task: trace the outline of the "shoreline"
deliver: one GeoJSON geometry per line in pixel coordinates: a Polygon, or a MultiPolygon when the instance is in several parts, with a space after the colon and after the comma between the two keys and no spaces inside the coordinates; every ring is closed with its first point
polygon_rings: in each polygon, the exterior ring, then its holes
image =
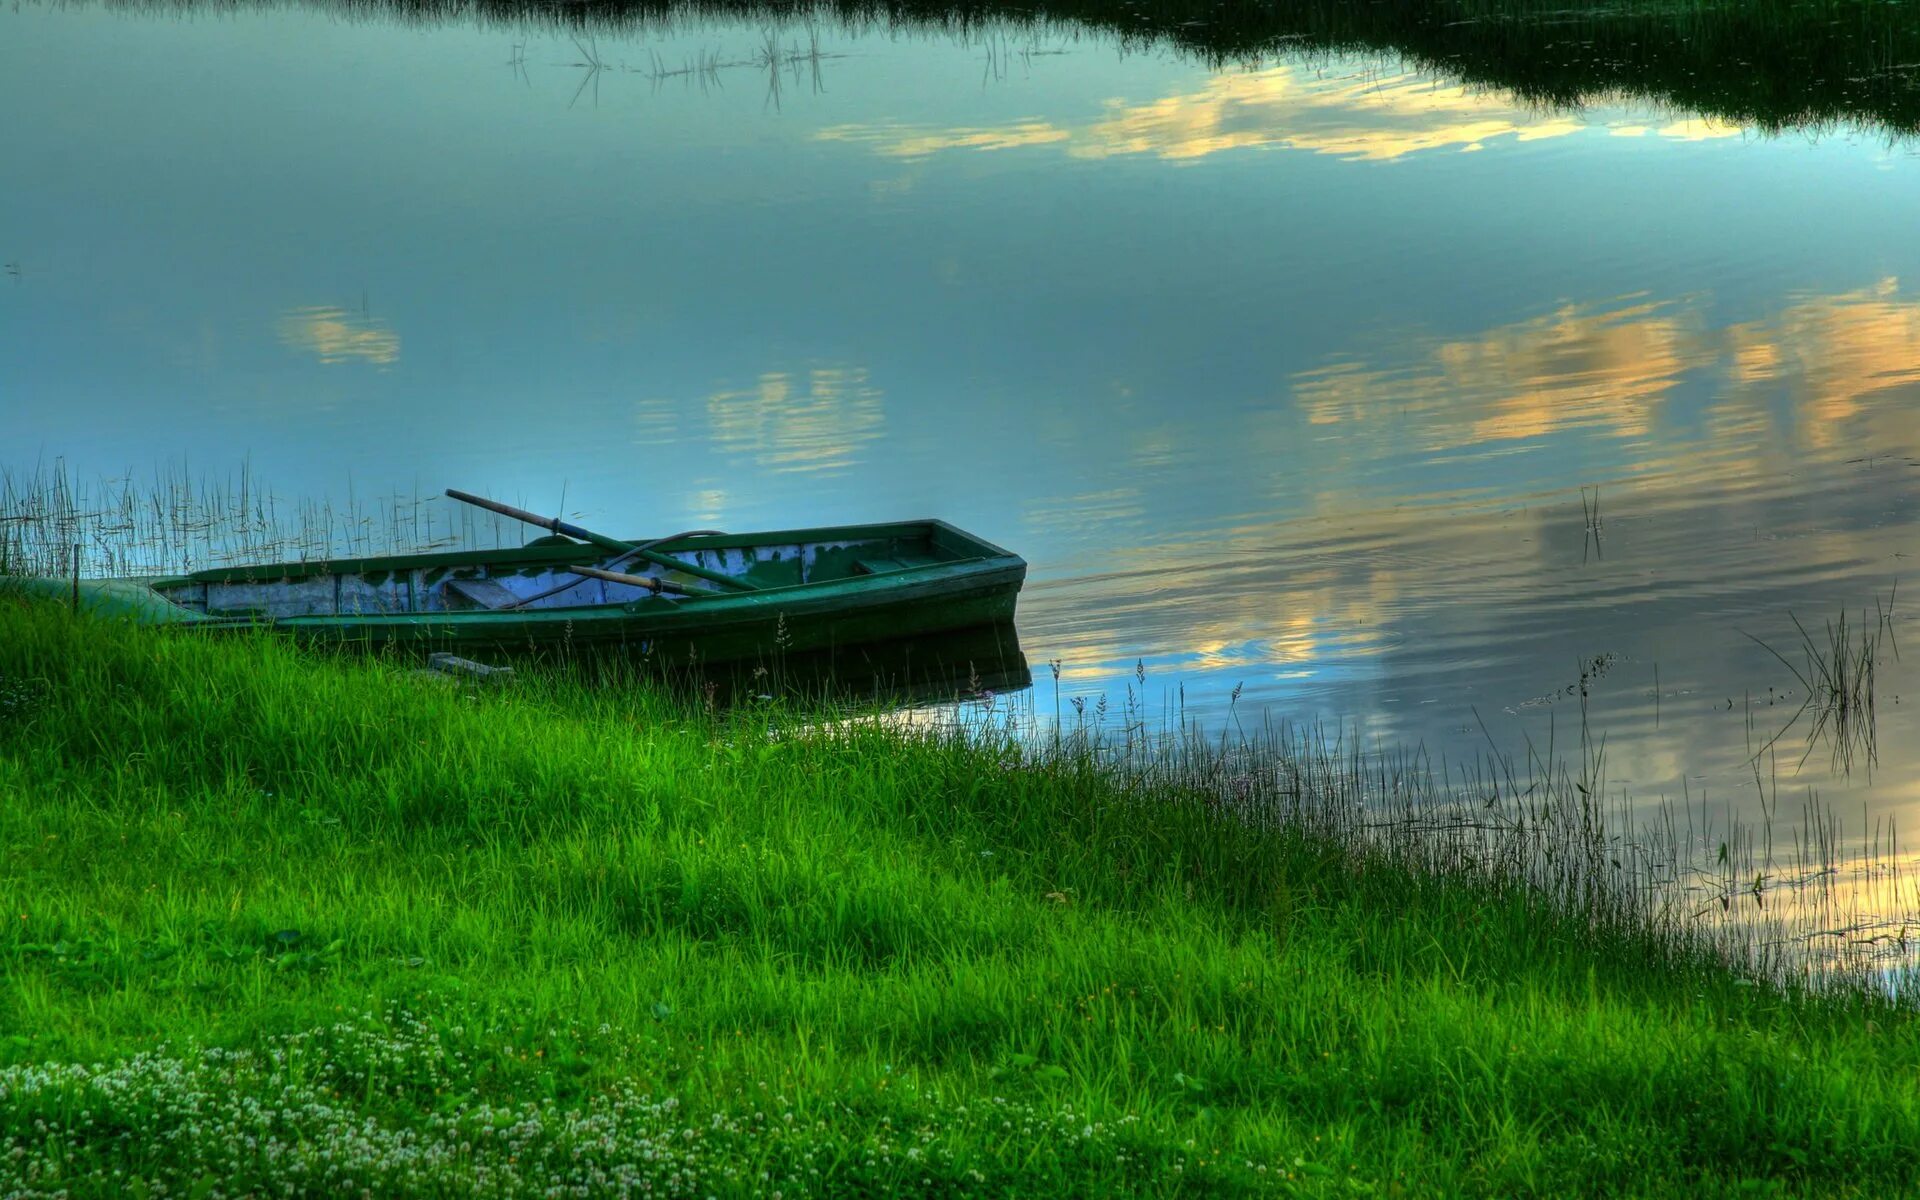
{"type": "Polygon", "coordinates": [[[237,1194],[282,1178],[397,1195],[526,1191],[518,1160],[584,1163],[617,1178],[731,1194],[1732,1194],[1744,1180],[1781,1194],[1882,1194],[1920,1182],[1920,1110],[1907,1083],[1920,1052],[1910,1005],[1848,987],[1816,992],[1752,980],[1705,953],[1600,910],[1569,914],[1526,888],[1424,873],[1286,823],[1254,828],[1177,783],[1131,799],[1091,761],[1033,759],[1006,771],[1008,747],[894,730],[877,721],[769,738],[766,716],[718,717],[653,690],[591,691],[540,678],[485,692],[400,685],[404,665],[312,658],[267,639],[212,644],[73,619],[56,608],[0,602],[0,789],[20,798],[3,813],[10,1016],[0,1030],[0,1181],[45,1189],[55,1165],[81,1194],[139,1175],[152,1194],[237,1194]],[[659,1134],[688,1132],[711,1154],[663,1154],[659,1134]]]}

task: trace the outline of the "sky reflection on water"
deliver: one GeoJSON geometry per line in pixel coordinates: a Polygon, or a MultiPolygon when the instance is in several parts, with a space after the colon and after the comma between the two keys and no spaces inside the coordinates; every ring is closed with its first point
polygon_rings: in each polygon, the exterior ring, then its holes
{"type": "MultiPolygon", "coordinates": [[[[1375,60],[1303,57],[1227,74],[1057,31],[986,42],[822,30],[819,59],[790,28],[770,75],[760,28],[702,23],[593,43],[600,71],[551,33],[344,23],[294,9],[182,21],[30,5],[0,14],[0,106],[35,118],[0,125],[0,257],[22,269],[0,283],[0,466],[61,455],[79,471],[143,471],[180,456],[220,471],[243,459],[286,496],[470,487],[631,533],[713,525],[743,529],[937,514],[1018,550],[1033,563],[1020,629],[1031,661],[1061,660],[1068,694],[1118,692],[1143,662],[1157,703],[1179,693],[1202,720],[1258,709],[1460,756],[1565,735],[1567,685],[1597,656],[1610,662],[1592,697],[1617,782],[1649,796],[1705,787],[1737,804],[1751,793],[1749,701],[1793,682],[1745,633],[1788,644],[1788,610],[1816,622],[1885,597],[1910,561],[1920,463],[1920,241],[1909,237],[1920,181],[1911,148],[1864,135],[1770,136],[1633,104],[1554,114],[1375,60]],[[75,82],[73,61],[116,64],[75,82]]],[[[1913,657],[1883,666],[1879,771],[1835,778],[1817,751],[1790,784],[1894,811],[1920,802],[1913,657]]]]}

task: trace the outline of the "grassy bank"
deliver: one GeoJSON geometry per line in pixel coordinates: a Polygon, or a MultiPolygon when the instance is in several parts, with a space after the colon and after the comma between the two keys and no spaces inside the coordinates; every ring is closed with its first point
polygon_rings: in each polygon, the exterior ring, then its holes
{"type": "Polygon", "coordinates": [[[530,679],[487,693],[416,677],[405,663],[310,659],[272,642],[155,637],[0,598],[0,963],[0,1189],[215,1197],[290,1185],[312,1194],[512,1194],[558,1184],[565,1194],[870,1195],[1881,1195],[1920,1184],[1920,1042],[1909,1014],[1863,993],[1796,994],[1752,982],[1599,906],[1568,914],[1517,886],[1436,877],[1292,826],[1252,826],[1176,783],[1128,793],[1078,759],[860,721],[819,730],[747,713],[713,716],[652,691],[530,679]]]}

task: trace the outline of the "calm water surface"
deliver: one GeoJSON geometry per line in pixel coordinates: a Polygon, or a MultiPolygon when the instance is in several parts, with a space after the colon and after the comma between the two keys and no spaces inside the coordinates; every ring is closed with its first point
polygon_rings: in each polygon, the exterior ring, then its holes
{"type": "MultiPolygon", "coordinates": [[[[1613,784],[1638,795],[1753,806],[1752,756],[1802,699],[1794,675],[1745,635],[1791,647],[1790,611],[1812,625],[1885,599],[1920,551],[1920,159],[1909,144],[1844,129],[1770,136],[1638,103],[1547,113],[1382,59],[1298,56],[1225,72],[1065,30],[971,37],[698,21],[578,42],[549,30],[348,21],[294,8],[178,18],[26,3],[0,13],[0,466],[60,456],[82,474],[242,462],[288,497],[468,487],[628,534],[942,516],[1021,552],[1033,565],[1019,626],[1049,714],[1057,659],[1062,698],[1121,695],[1144,669],[1149,705],[1213,721],[1260,711],[1456,757],[1570,740],[1584,666],[1613,784]]],[[[1794,729],[1780,743],[1779,784],[1870,820],[1920,808],[1919,579],[1907,579],[1890,626],[1909,654],[1881,661],[1877,768],[1840,773],[1794,729]]]]}

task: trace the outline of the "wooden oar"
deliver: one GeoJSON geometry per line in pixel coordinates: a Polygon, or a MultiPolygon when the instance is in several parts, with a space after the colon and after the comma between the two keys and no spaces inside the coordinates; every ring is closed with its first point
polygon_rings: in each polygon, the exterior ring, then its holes
{"type": "Polygon", "coordinates": [[[741,579],[597,533],[552,517],[544,517],[523,509],[450,488],[445,493],[450,497],[528,524],[591,543],[618,554],[638,556],[663,567],[683,572],[734,590],[746,591],[757,590],[756,585],[741,579]]]}
{"type": "Polygon", "coordinates": [[[653,577],[633,575],[584,566],[570,566],[565,569],[574,574],[616,583],[647,588],[657,594],[664,592],[688,596],[709,595],[714,593],[693,590],[674,582],[653,577]]]}

